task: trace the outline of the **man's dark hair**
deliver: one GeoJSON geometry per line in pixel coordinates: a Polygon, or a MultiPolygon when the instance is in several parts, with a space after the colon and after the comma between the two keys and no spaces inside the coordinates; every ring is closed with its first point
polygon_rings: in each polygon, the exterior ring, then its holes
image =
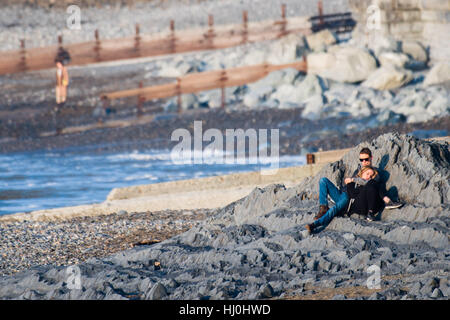
{"type": "Polygon", "coordinates": [[[372,154],[370,149],[366,147],[362,149],[361,148],[360,154],[366,154],[370,156],[368,157],[372,157],[372,154]]]}

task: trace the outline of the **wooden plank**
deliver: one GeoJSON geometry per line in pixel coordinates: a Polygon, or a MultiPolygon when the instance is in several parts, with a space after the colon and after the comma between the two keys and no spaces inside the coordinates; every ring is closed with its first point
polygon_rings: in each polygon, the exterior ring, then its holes
{"type": "Polygon", "coordinates": [[[264,77],[270,72],[287,68],[294,68],[306,72],[306,62],[301,61],[280,65],[263,64],[259,65],[238,67],[224,70],[217,70],[199,73],[192,73],[180,78],[180,86],[179,91],[176,83],[172,83],[142,88],[138,88],[102,94],[101,96],[110,100],[134,96],[141,96],[144,100],[148,100],[171,97],[181,94],[195,93],[225,87],[237,86],[256,81],[264,77]]]}

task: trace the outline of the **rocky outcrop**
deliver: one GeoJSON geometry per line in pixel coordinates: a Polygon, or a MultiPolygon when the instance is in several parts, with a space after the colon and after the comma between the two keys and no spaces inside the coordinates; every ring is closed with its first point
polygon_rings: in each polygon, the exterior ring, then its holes
{"type": "Polygon", "coordinates": [[[369,266],[379,267],[384,280],[378,293],[364,298],[377,299],[448,299],[450,294],[448,258],[450,211],[450,146],[445,142],[422,141],[409,136],[387,133],[370,142],[365,142],[352,149],[339,161],[326,165],[317,176],[308,178],[291,188],[280,185],[272,185],[262,189],[256,189],[248,196],[221,209],[204,223],[182,234],[157,244],[128,250],[103,259],[91,259],[84,263],[70,268],[43,266],[13,276],[0,278],[0,297],[9,299],[253,299],[311,294],[310,286],[335,288],[367,284],[369,266]],[[325,175],[337,184],[357,167],[359,149],[364,146],[370,147],[374,154],[374,161],[388,172],[387,188],[407,203],[401,209],[382,212],[380,221],[372,222],[353,216],[349,218],[337,217],[323,230],[310,236],[305,232],[304,225],[311,222],[317,210],[317,189],[319,179],[325,175]]]}

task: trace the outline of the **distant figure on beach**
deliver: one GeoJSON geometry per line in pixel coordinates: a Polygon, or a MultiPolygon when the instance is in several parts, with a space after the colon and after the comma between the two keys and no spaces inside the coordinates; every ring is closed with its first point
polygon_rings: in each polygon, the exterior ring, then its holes
{"type": "Polygon", "coordinates": [[[317,227],[328,225],[335,216],[343,214],[353,210],[357,210],[357,212],[366,215],[373,214],[378,207],[376,197],[378,191],[376,183],[372,183],[373,179],[379,174],[372,166],[365,166],[360,171],[355,178],[351,178],[352,181],[345,179],[349,182],[346,190],[339,190],[329,179],[324,177],[319,180],[319,212],[315,217],[313,223],[307,225],[306,228],[311,235],[317,227]],[[328,194],[335,203],[334,207],[328,208],[328,194]],[[355,200],[350,203],[350,199],[355,200]]]}
{"type": "Polygon", "coordinates": [[[63,63],[62,59],[58,58],[57,58],[55,62],[56,62],[56,98],[57,108],[58,108],[63,105],[66,101],[67,97],[67,89],[69,82],[69,77],[67,69],[63,64],[63,63]]]}

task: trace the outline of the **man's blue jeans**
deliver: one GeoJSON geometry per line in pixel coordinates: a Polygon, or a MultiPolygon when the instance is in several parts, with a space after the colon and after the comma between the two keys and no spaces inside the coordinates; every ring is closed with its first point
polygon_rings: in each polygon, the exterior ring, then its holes
{"type": "Polygon", "coordinates": [[[329,194],[331,198],[335,202],[335,206],[331,207],[322,217],[314,222],[314,226],[326,225],[340,212],[345,209],[348,203],[349,199],[347,193],[339,190],[329,179],[325,178],[321,178],[319,182],[319,205],[328,205],[328,201],[327,197],[329,194]]]}

